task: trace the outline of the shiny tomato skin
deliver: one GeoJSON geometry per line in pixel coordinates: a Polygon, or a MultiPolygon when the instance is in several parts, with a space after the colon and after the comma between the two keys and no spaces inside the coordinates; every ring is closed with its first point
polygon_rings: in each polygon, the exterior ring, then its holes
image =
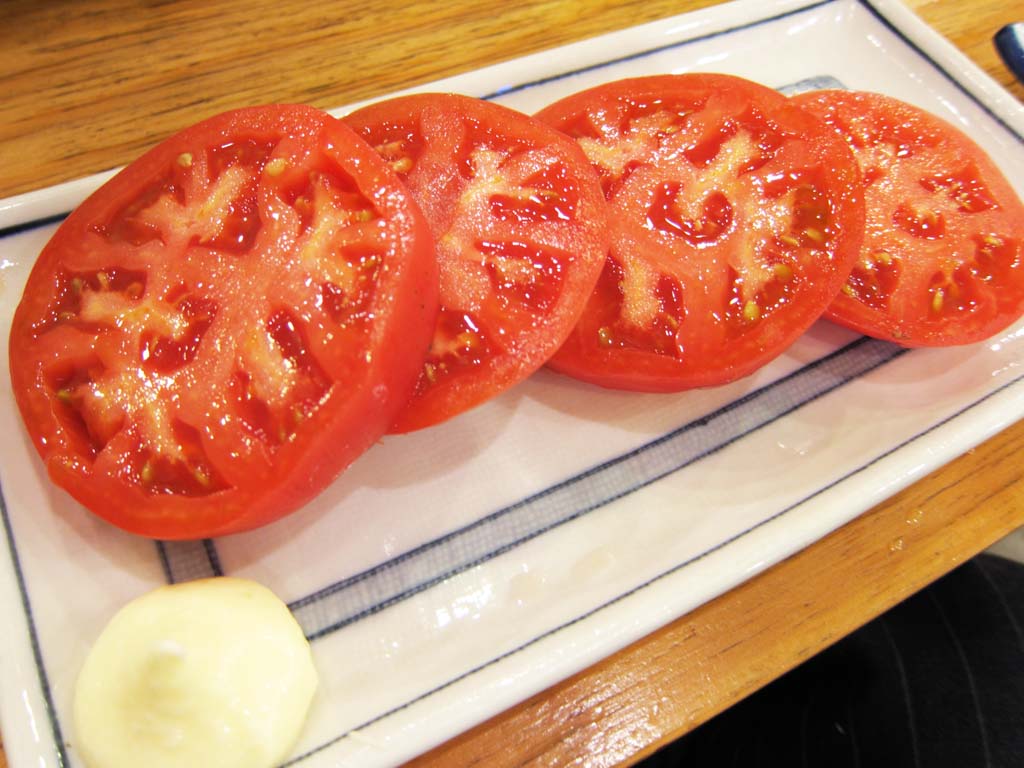
{"type": "Polygon", "coordinates": [[[344,117],[345,122],[380,152],[406,183],[432,225],[440,269],[440,315],[415,395],[393,424],[391,432],[408,432],[438,424],[481,404],[530,376],[554,354],[577,320],[601,270],[608,247],[606,210],[596,174],[575,142],[529,116],[491,102],[457,94],[427,93],[388,99],[360,109],[344,117]]]}
{"type": "Polygon", "coordinates": [[[97,515],[130,532],[161,539],[195,539],[237,532],[269,523],[308,502],[382,434],[412,390],[437,311],[437,276],[428,224],[397,178],[372,150],[336,118],[302,105],[268,105],[224,113],[182,130],[131,163],[72,212],[38,256],[13,319],[9,345],[12,386],[25,426],[53,481],[97,515]]]}
{"type": "Polygon", "coordinates": [[[1024,312],[1024,204],[987,153],[959,128],[922,109],[889,96],[868,92],[826,90],[797,95],[794,101],[827,122],[851,146],[864,175],[867,216],[863,251],[840,295],[825,313],[830,319],[871,336],[886,339],[908,347],[961,345],[983,341],[1014,323],[1024,312]]]}
{"type": "Polygon", "coordinates": [[[576,329],[548,365],[556,371],[606,387],[646,391],[677,391],[723,384],[747,376],[786,350],[819,316],[841,287],[858,251],[864,223],[859,174],[849,150],[818,121],[773,90],[736,76],[697,73],[640,77],[611,82],[568,96],[538,112],[537,117],[576,139],[598,170],[611,211],[612,245],[606,267],[576,329]]]}

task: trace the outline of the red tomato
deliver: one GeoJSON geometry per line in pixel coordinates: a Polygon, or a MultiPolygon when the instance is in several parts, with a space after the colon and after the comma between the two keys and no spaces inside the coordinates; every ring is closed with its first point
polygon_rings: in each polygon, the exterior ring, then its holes
{"type": "Polygon", "coordinates": [[[863,252],[827,317],[861,332],[908,346],[965,344],[986,339],[1014,322],[1024,311],[1024,207],[1011,186],[985,152],[957,128],[920,109],[887,96],[863,92],[819,91],[794,97],[797,103],[825,120],[850,144],[864,175],[867,218],[863,252]]]}
{"type": "Polygon", "coordinates": [[[725,75],[688,74],[645,77],[614,82],[569,96],[541,111],[537,117],[576,138],[600,174],[611,212],[612,242],[610,258],[577,328],[550,364],[558,371],[608,387],[649,391],[673,391],[720,384],[748,375],[781,353],[817,319],[842,285],[857,254],[864,224],[859,175],[850,151],[828,129],[777,92],[745,80],[725,75]]]}
{"type": "Polygon", "coordinates": [[[596,175],[577,145],[560,133],[526,115],[486,101],[450,94],[426,94],[391,99],[359,110],[344,119],[383,156],[402,177],[432,223],[440,269],[440,316],[415,396],[392,427],[397,433],[433,425],[475,406],[527,377],[546,362],[570,332],[595,284],[608,248],[605,208],[596,175]]]}
{"type": "Polygon", "coordinates": [[[267,523],[305,503],[382,434],[412,390],[436,314],[436,270],[428,224],[397,178],[371,149],[339,121],[308,106],[267,106],[223,114],[180,132],[138,159],[92,195],[63,223],[37,260],[15,315],[10,340],[12,387],[27,428],[53,480],[95,513],[130,532],[168,539],[197,538],[234,532],[267,523]]]}

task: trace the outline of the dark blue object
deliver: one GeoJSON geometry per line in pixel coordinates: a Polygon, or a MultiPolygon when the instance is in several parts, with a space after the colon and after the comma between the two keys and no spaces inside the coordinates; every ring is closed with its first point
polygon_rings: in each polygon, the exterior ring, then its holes
{"type": "Polygon", "coordinates": [[[1007,66],[1016,76],[1020,80],[1024,83],[1024,22],[1016,22],[1003,27],[994,37],[996,47],[1007,66]]]}

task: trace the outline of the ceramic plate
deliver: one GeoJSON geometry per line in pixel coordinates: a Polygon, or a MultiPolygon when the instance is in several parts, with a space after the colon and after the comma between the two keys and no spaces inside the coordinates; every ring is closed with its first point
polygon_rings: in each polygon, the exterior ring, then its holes
{"type": "MultiPolygon", "coordinates": [[[[0,475],[6,543],[0,547],[0,597],[6,622],[0,668],[4,741],[12,765],[78,766],[69,710],[74,678],[91,642],[117,607],[158,584],[220,573],[256,578],[288,601],[311,640],[323,684],[289,766],[394,766],[607,655],[814,541],[1019,418],[1024,411],[1024,325],[968,348],[906,351],[820,322],[777,361],[750,378],[725,387],[668,396],[607,392],[544,372],[499,399],[432,430],[384,439],[313,503],[290,518],[250,534],[190,544],[155,543],[120,533],[86,513],[48,483],[22,429],[9,390],[0,393],[0,475]]],[[[882,91],[925,107],[963,127],[996,158],[1009,178],[1024,181],[1024,109],[962,56],[897,3],[832,0],[825,2],[742,2],[655,23],[453,78],[418,90],[454,90],[532,111],[571,91],[624,76],[701,70],[733,73],[785,90],[828,84],[882,91]]],[[[101,181],[96,177],[0,202],[3,340],[28,268],[61,215],[101,181]]]]}

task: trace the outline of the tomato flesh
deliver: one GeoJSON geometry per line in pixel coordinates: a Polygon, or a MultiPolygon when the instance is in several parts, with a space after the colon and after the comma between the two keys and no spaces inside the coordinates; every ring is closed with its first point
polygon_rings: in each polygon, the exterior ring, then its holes
{"type": "Polygon", "coordinates": [[[916,107],[880,94],[829,90],[794,96],[797,103],[826,121],[848,143],[862,168],[866,189],[867,221],[863,251],[840,295],[827,311],[827,317],[863,333],[909,346],[936,346],[975,343],[998,333],[1024,314],[1024,206],[1004,176],[981,148],[957,128],[916,107]]]}
{"type": "Polygon", "coordinates": [[[782,352],[815,321],[840,288],[856,257],[864,223],[859,174],[849,150],[820,123],[772,90],[729,75],[691,75],[642,77],[610,83],[566,97],[538,113],[539,118],[575,138],[599,173],[612,214],[612,245],[604,273],[574,332],[549,364],[556,370],[606,387],[669,392],[723,383],[748,375],[782,352]]]}
{"type": "Polygon", "coordinates": [[[344,118],[401,176],[426,213],[435,236],[440,273],[441,314],[413,398],[391,428],[394,432],[405,432],[440,423],[487,400],[526,378],[546,362],[568,335],[596,281],[607,250],[606,214],[596,174],[577,145],[565,136],[526,115],[489,102],[450,94],[424,94],[381,101],[344,118]]]}
{"type": "Polygon", "coordinates": [[[428,224],[399,181],[374,152],[340,122],[314,108],[273,105],[226,113],[179,133],[131,164],[72,213],[43,250],[30,276],[11,330],[10,363],[14,391],[27,428],[53,479],[93,511],[127,530],[159,538],[198,538],[242,530],[271,521],[306,502],[383,433],[413,388],[437,308],[435,266],[428,224]]]}

